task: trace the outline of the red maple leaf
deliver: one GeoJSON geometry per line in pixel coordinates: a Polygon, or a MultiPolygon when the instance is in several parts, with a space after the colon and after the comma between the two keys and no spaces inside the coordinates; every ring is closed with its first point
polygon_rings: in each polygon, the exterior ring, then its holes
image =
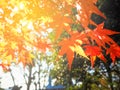
{"type": "Polygon", "coordinates": [[[120,46],[116,45],[118,44],[114,44],[109,46],[111,47],[107,49],[106,54],[110,54],[111,60],[112,58],[113,63],[115,63],[116,56],[118,58],[120,58],[120,46]]]}
{"type": "Polygon", "coordinates": [[[100,24],[93,30],[90,30],[90,28],[87,32],[86,30],[88,36],[92,39],[90,40],[95,40],[96,44],[101,47],[101,46],[105,48],[105,44],[111,45],[112,44],[116,43],[113,39],[109,37],[109,35],[118,34],[120,33],[120,32],[116,32],[108,29],[104,29],[104,27],[103,29],[104,23],[100,24]]]}
{"type": "Polygon", "coordinates": [[[94,46],[87,46],[89,45],[85,46],[85,51],[86,55],[90,56],[91,64],[92,68],[94,65],[94,63],[96,59],[96,57],[98,57],[105,62],[106,62],[106,60],[103,54],[102,55],[102,51],[100,47],[94,46]]]}
{"type": "Polygon", "coordinates": [[[10,70],[9,66],[11,65],[2,63],[0,65],[2,68],[4,72],[6,72],[10,71],[10,70]]]}

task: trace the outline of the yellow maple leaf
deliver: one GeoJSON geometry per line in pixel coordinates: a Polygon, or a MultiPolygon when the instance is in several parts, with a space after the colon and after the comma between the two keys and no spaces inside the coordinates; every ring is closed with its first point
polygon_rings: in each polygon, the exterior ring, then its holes
{"type": "Polygon", "coordinates": [[[73,51],[82,56],[88,59],[89,59],[85,53],[82,47],[78,45],[75,44],[75,46],[70,46],[70,47],[72,50],[73,51]]]}

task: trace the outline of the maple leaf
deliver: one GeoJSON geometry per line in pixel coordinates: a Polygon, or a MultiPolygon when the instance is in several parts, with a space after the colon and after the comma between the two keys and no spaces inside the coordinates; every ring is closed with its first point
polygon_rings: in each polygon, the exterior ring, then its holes
{"type": "Polygon", "coordinates": [[[93,13],[97,14],[103,17],[104,18],[106,18],[103,14],[95,5],[95,2],[96,4],[97,0],[85,0],[87,1],[83,0],[78,0],[77,3],[76,8],[77,6],[78,15],[79,15],[77,19],[79,20],[77,21],[80,21],[84,28],[87,28],[88,26],[88,24],[92,24],[97,25],[90,19],[92,14],[93,13]]]}
{"type": "Polygon", "coordinates": [[[73,31],[69,32],[70,35],[72,40],[76,42],[74,43],[78,45],[85,44],[89,44],[89,43],[86,33],[82,32],[74,32],[73,31]]]}
{"type": "Polygon", "coordinates": [[[100,47],[94,46],[87,46],[89,45],[85,46],[85,51],[86,55],[90,56],[91,61],[91,65],[93,68],[94,64],[94,63],[96,59],[96,57],[99,57],[102,61],[106,62],[106,60],[103,54],[102,55],[102,51],[100,47]]]}
{"type": "Polygon", "coordinates": [[[43,52],[45,52],[47,47],[48,48],[50,49],[51,48],[51,44],[46,43],[48,42],[43,42],[43,40],[38,39],[36,45],[35,46],[40,50],[43,52]]]}
{"type": "Polygon", "coordinates": [[[110,45],[115,43],[115,42],[111,37],[110,39],[109,35],[118,34],[120,33],[120,32],[116,32],[108,29],[104,29],[104,27],[103,29],[104,23],[102,23],[98,25],[94,30],[90,30],[90,28],[87,32],[86,30],[88,36],[92,39],[90,40],[95,40],[95,42],[96,42],[98,46],[103,47],[105,48],[105,44],[106,44],[110,45]]]}
{"type": "Polygon", "coordinates": [[[31,54],[33,53],[27,50],[22,50],[20,54],[19,52],[18,59],[18,63],[22,62],[23,66],[25,67],[27,65],[33,65],[33,59],[35,58],[33,54],[31,54]]]}
{"type": "Polygon", "coordinates": [[[75,45],[74,44],[74,41],[72,41],[69,39],[66,39],[62,40],[59,44],[59,46],[61,46],[59,53],[60,56],[63,56],[65,53],[68,61],[69,69],[71,69],[72,61],[73,63],[74,53],[70,47],[71,46],[75,45]]]}
{"type": "Polygon", "coordinates": [[[9,56],[10,54],[12,58],[10,59],[14,60],[16,58],[15,55],[16,57],[15,52],[17,48],[17,47],[15,42],[11,42],[13,43],[8,43],[5,47],[5,49],[7,53],[6,55],[9,56]]]}
{"type": "Polygon", "coordinates": [[[113,44],[109,46],[111,47],[107,49],[106,52],[107,56],[109,53],[112,60],[114,64],[115,62],[116,57],[119,58],[120,58],[120,46],[117,45],[117,44],[113,44]]]}
{"type": "Polygon", "coordinates": [[[10,71],[9,66],[11,65],[2,63],[0,65],[2,68],[4,72],[6,72],[10,71]]]}
{"type": "Polygon", "coordinates": [[[72,46],[69,48],[73,49],[71,50],[82,56],[88,59],[89,59],[85,53],[83,49],[80,45],[76,45],[76,43],[74,47],[72,46]]]}
{"type": "Polygon", "coordinates": [[[65,53],[68,60],[69,68],[70,70],[71,68],[71,67],[73,60],[74,56],[74,52],[78,53],[78,54],[83,56],[84,57],[88,58],[84,52],[81,46],[80,48],[80,45],[84,44],[88,44],[89,43],[87,39],[86,40],[86,36],[85,33],[73,32],[72,31],[68,34],[70,34],[70,37],[66,39],[67,38],[63,39],[60,43],[59,41],[59,46],[61,47],[59,53],[60,56],[63,56],[65,53]]]}
{"type": "Polygon", "coordinates": [[[95,4],[97,4],[95,3],[99,0],[90,0],[95,4]]]}
{"type": "Polygon", "coordinates": [[[72,23],[72,21],[69,17],[64,15],[65,16],[63,16],[59,14],[57,14],[57,15],[53,17],[53,22],[50,23],[50,26],[54,28],[56,28],[56,38],[57,40],[62,33],[64,29],[65,30],[66,30],[68,33],[70,29],[70,25],[68,24],[72,23]]]}

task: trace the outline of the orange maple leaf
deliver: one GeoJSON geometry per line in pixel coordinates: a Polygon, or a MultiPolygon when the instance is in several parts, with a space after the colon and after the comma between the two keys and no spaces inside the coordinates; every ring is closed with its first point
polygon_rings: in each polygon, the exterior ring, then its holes
{"type": "MultiPolygon", "coordinates": [[[[89,43],[87,38],[86,40],[86,34],[84,33],[76,32],[72,32],[72,31],[68,34],[70,34],[70,37],[68,38],[63,39],[61,42],[60,41],[58,45],[62,48],[60,48],[59,55],[62,56],[63,56],[65,53],[68,61],[69,67],[70,70],[71,68],[71,67],[73,60],[74,56],[74,52],[73,47],[75,49],[78,44],[78,46],[84,44],[88,44],[89,43]]],[[[83,56],[85,56],[84,54],[83,56]]]]}
{"type": "Polygon", "coordinates": [[[71,46],[75,45],[74,44],[74,41],[72,41],[69,39],[66,39],[62,40],[59,44],[60,47],[61,45],[61,48],[59,52],[59,55],[62,56],[63,56],[65,53],[68,61],[69,67],[70,70],[71,68],[72,62],[74,57],[74,53],[70,47],[71,46]]]}
{"type": "Polygon", "coordinates": [[[87,28],[88,26],[88,24],[92,24],[96,25],[91,19],[92,12],[93,13],[97,14],[104,18],[106,18],[103,14],[95,5],[95,3],[98,1],[96,0],[78,0],[77,3],[77,9],[79,17],[78,19],[77,17],[78,21],[80,21],[84,28],[87,28]]]}
{"type": "Polygon", "coordinates": [[[45,52],[48,47],[50,49],[51,48],[51,44],[49,44],[46,42],[42,40],[38,39],[38,40],[35,46],[40,50],[43,52],[45,52]]]}
{"type": "Polygon", "coordinates": [[[69,25],[72,21],[72,19],[67,16],[59,14],[57,14],[57,15],[53,17],[53,21],[49,24],[50,26],[51,27],[56,29],[56,38],[57,40],[62,33],[64,29],[65,30],[69,32],[70,28],[70,25],[69,25]]]}

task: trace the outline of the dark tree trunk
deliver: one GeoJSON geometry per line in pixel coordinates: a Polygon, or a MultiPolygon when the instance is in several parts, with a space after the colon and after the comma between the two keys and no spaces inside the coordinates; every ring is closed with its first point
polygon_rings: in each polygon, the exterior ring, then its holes
{"type": "Polygon", "coordinates": [[[83,85],[82,90],[87,90],[87,81],[85,81],[87,80],[83,81],[83,85]]]}
{"type": "Polygon", "coordinates": [[[37,83],[34,83],[35,89],[35,90],[39,90],[37,88],[37,83]]]}
{"type": "Polygon", "coordinates": [[[10,74],[12,78],[14,86],[15,86],[15,82],[14,77],[10,68],[9,67],[10,71],[10,74]]]}
{"type": "Polygon", "coordinates": [[[29,65],[29,73],[27,86],[27,90],[30,90],[30,88],[32,77],[31,79],[32,75],[32,67],[33,66],[29,65]]]}

